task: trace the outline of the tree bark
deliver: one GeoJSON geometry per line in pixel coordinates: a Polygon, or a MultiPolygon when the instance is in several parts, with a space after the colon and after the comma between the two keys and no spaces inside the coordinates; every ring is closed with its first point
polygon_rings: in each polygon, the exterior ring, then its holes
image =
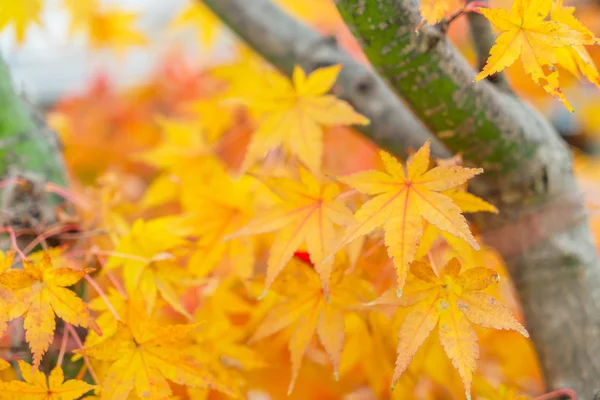
{"type": "MultiPolygon", "coordinates": [[[[21,178],[28,184],[11,184],[1,190],[0,206],[2,227],[11,226],[16,232],[20,229],[39,228],[45,224],[52,224],[55,217],[54,207],[60,199],[46,190],[43,186],[50,181],[61,186],[66,184],[66,175],[62,160],[62,153],[55,133],[47,127],[42,117],[15,92],[8,67],[0,58],[0,180],[4,181],[13,178],[21,178]]],[[[2,244],[5,249],[10,246],[2,244]]]]}
{"type": "MultiPolygon", "coordinates": [[[[600,387],[600,264],[589,229],[581,193],[573,177],[569,150],[549,123],[533,109],[501,86],[487,82],[473,83],[475,72],[438,29],[426,26],[417,35],[414,31],[420,20],[416,2],[408,0],[337,0],[338,8],[375,68],[408,105],[419,119],[453,152],[461,153],[467,164],[485,168],[486,173],[473,182],[473,191],[496,205],[501,211],[499,216],[477,216],[476,223],[486,242],[499,250],[506,260],[524,309],[526,323],[538,352],[549,388],[574,388],[583,399],[591,398],[600,387]]],[[[306,50],[306,28],[287,17],[268,0],[203,0],[206,4],[246,41],[282,71],[289,74],[294,63],[315,68],[313,52],[306,50]]],[[[402,126],[390,119],[383,129],[369,112],[371,105],[393,101],[376,78],[377,90],[352,104],[376,123],[365,134],[382,147],[402,158],[407,142],[424,142],[426,135],[421,133],[408,140],[389,133],[402,126]]],[[[340,78],[346,97],[354,93],[365,75],[357,73],[356,62],[345,57],[334,59],[347,65],[340,78]]],[[[312,32],[308,43],[320,43],[312,32]]]]}
{"type": "Polygon", "coordinates": [[[499,216],[479,216],[475,221],[486,242],[499,250],[504,257],[516,287],[524,312],[527,326],[539,355],[549,389],[573,388],[584,398],[591,398],[600,387],[600,265],[588,226],[582,197],[573,175],[569,150],[551,125],[533,109],[509,92],[489,82],[473,83],[475,73],[449,41],[434,28],[425,26],[417,35],[414,30],[420,19],[415,2],[398,0],[371,1],[365,0],[340,0],[338,7],[349,26],[364,45],[365,52],[374,66],[411,106],[417,115],[450,150],[462,153],[467,164],[484,167],[485,175],[473,181],[472,190],[497,206],[500,211],[499,216]]]}

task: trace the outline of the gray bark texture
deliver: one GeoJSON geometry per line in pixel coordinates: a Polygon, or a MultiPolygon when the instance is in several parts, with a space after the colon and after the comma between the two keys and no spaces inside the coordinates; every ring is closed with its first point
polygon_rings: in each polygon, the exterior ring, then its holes
{"type": "MultiPolygon", "coordinates": [[[[498,249],[505,259],[519,295],[526,319],[526,325],[537,349],[549,389],[572,388],[584,399],[591,399],[600,388],[600,263],[589,228],[581,193],[573,176],[570,151],[547,120],[513,95],[506,85],[488,82],[473,83],[475,72],[438,29],[426,26],[417,35],[414,28],[419,24],[418,4],[411,0],[337,0],[338,9],[357,38],[379,76],[342,53],[329,39],[321,38],[313,31],[282,12],[269,0],[202,0],[245,41],[283,72],[289,74],[296,63],[309,71],[319,66],[341,63],[345,66],[339,80],[345,98],[374,123],[364,133],[380,146],[403,158],[407,147],[418,147],[430,136],[424,126],[450,150],[462,154],[467,165],[483,167],[487,173],[473,181],[472,190],[497,206],[501,214],[477,216],[474,222],[487,244],[498,249]],[[382,81],[386,82],[413,112],[415,120],[382,81]]],[[[490,30],[482,19],[471,17],[474,35],[484,32],[486,43],[477,43],[479,53],[490,47],[490,30]]]]}

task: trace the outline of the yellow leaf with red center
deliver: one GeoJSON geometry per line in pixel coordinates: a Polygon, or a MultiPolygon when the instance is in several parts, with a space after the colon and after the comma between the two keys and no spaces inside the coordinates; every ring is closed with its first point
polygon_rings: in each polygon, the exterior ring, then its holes
{"type": "Polygon", "coordinates": [[[246,280],[253,276],[254,269],[256,245],[256,237],[251,236],[237,237],[227,241],[223,240],[249,223],[254,214],[254,199],[256,195],[257,181],[247,175],[234,180],[224,169],[216,169],[207,184],[200,183],[193,185],[187,185],[182,188],[182,211],[188,215],[185,223],[189,228],[190,235],[197,237],[196,249],[192,255],[188,264],[191,271],[197,276],[205,276],[216,268],[217,275],[234,275],[246,280]]]}
{"type": "Polygon", "coordinates": [[[385,232],[385,242],[389,256],[393,258],[397,273],[397,290],[401,293],[405,283],[408,267],[415,257],[422,234],[422,218],[438,228],[465,241],[475,249],[479,248],[472,235],[459,207],[443,192],[457,187],[483,171],[479,169],[465,168],[457,166],[439,166],[429,170],[430,154],[429,140],[414,156],[408,163],[406,173],[400,163],[390,155],[382,151],[381,156],[387,172],[373,170],[356,173],[339,179],[360,192],[376,196],[363,204],[355,214],[355,222],[348,227],[341,241],[340,248],[348,243],[382,226],[385,232]]]}
{"type": "Polygon", "coordinates": [[[471,268],[461,273],[461,266],[457,260],[453,259],[447,265],[442,276],[438,277],[428,264],[415,261],[411,266],[411,271],[414,275],[418,284],[414,295],[408,294],[415,301],[407,302],[403,299],[398,299],[398,305],[405,306],[414,304],[404,320],[400,329],[397,361],[393,382],[399,378],[409,365],[417,351],[437,325],[440,341],[445,351],[462,378],[468,398],[470,398],[471,382],[479,352],[477,337],[471,324],[488,328],[514,330],[528,338],[528,332],[514,317],[508,308],[492,297],[480,292],[499,280],[496,271],[482,267],[471,268]]]}
{"type": "Polygon", "coordinates": [[[187,242],[182,236],[185,230],[178,219],[167,217],[145,221],[140,219],[134,222],[129,233],[121,238],[117,247],[105,266],[108,270],[122,266],[123,276],[126,292],[132,296],[139,289],[144,299],[148,314],[153,310],[158,296],[162,297],[170,306],[180,313],[190,318],[189,314],[180,303],[177,288],[186,284],[186,280],[191,283],[192,277],[186,270],[177,263],[177,253],[187,242]]]}
{"type": "Polygon", "coordinates": [[[339,99],[335,96],[326,93],[333,88],[342,66],[334,66],[316,70],[307,77],[299,66],[294,69],[292,82],[277,73],[270,73],[272,85],[267,88],[261,88],[259,93],[254,93],[248,101],[250,109],[260,114],[258,126],[249,145],[242,168],[246,170],[259,161],[264,159],[268,152],[281,147],[289,154],[294,155],[312,171],[317,172],[321,169],[323,150],[323,127],[342,125],[364,125],[369,123],[368,119],[354,111],[348,103],[339,99]]]}
{"type": "Polygon", "coordinates": [[[128,308],[126,323],[120,323],[113,337],[93,346],[84,348],[75,352],[96,360],[109,362],[108,367],[103,378],[102,399],[126,399],[134,389],[138,397],[143,398],[161,399],[170,397],[172,393],[168,381],[187,386],[201,388],[213,388],[230,394],[229,389],[220,384],[217,379],[201,365],[193,360],[193,336],[200,324],[174,325],[166,325],[148,317],[137,298],[130,301],[128,308]]]}
{"type": "Polygon", "coordinates": [[[9,320],[24,316],[25,339],[28,343],[33,354],[34,366],[39,365],[54,336],[56,315],[65,321],[77,326],[90,327],[100,332],[96,324],[90,315],[88,307],[73,291],[65,289],[83,278],[89,271],[61,267],[53,268],[51,260],[48,254],[44,253],[42,259],[33,263],[23,259],[23,269],[9,269],[0,274],[0,284],[14,294],[7,308],[7,315],[9,320]]]}
{"type": "Polygon", "coordinates": [[[306,264],[294,259],[278,285],[281,289],[281,295],[277,304],[273,306],[254,334],[251,340],[256,341],[269,337],[287,328],[291,328],[292,332],[289,342],[289,348],[292,366],[292,377],[288,389],[288,395],[292,392],[305,354],[311,342],[316,335],[329,357],[337,380],[344,340],[344,315],[346,311],[358,306],[363,302],[369,299],[370,291],[365,287],[365,283],[355,277],[348,275],[332,281],[329,298],[324,294],[319,277],[315,271],[306,264]]]}
{"type": "Polygon", "coordinates": [[[190,25],[196,30],[198,42],[203,44],[209,50],[213,48],[222,29],[222,23],[216,15],[202,3],[197,1],[192,1],[187,6],[175,19],[173,22],[173,27],[180,28],[190,25]]]}
{"type": "Polygon", "coordinates": [[[552,0],[514,0],[511,12],[501,9],[490,9],[482,8],[478,9],[490,22],[502,32],[491,49],[487,63],[481,72],[476,78],[476,82],[498,72],[511,65],[520,57],[525,71],[535,82],[545,81],[544,89],[562,102],[572,112],[572,108],[560,90],[558,79],[558,72],[553,70],[553,65],[559,62],[554,50],[574,46],[597,43],[597,39],[589,32],[583,32],[555,20],[545,21],[551,10],[552,0]],[[543,66],[549,66],[550,74],[544,71],[543,66]]]}
{"type": "MultiPolygon", "coordinates": [[[[576,45],[565,47],[553,49],[558,61],[558,63],[574,75],[579,77],[579,73],[583,74],[589,81],[600,87],[600,76],[594,62],[584,45],[576,45]]],[[[583,26],[574,16],[575,7],[563,7],[563,0],[557,0],[553,2],[551,13],[551,20],[562,23],[579,32],[590,36],[594,36],[592,32],[583,26]]]]}
{"type": "Polygon", "coordinates": [[[4,1],[0,6],[0,31],[10,25],[14,26],[16,38],[18,43],[23,43],[25,39],[25,34],[29,26],[33,24],[41,25],[40,16],[44,2],[41,0],[20,0],[18,1],[4,1]]]}
{"type": "Polygon", "coordinates": [[[65,380],[63,369],[59,366],[55,366],[48,377],[47,377],[35,367],[19,360],[19,368],[24,381],[0,382],[0,397],[10,399],[37,400],[49,400],[53,399],[68,400],[75,400],[80,398],[86,393],[95,389],[97,387],[77,379],[65,380]]]}
{"type": "Polygon", "coordinates": [[[333,250],[333,245],[336,235],[336,226],[345,225],[351,221],[352,215],[349,209],[337,197],[340,193],[339,186],[335,183],[322,183],[306,169],[299,167],[300,180],[281,177],[264,177],[264,182],[281,200],[264,212],[259,214],[246,226],[229,236],[230,239],[269,232],[278,232],[270,248],[264,294],[284,267],[290,260],[301,245],[306,244],[310,258],[320,276],[324,290],[328,291],[333,261],[324,262],[324,257],[333,250]]]}

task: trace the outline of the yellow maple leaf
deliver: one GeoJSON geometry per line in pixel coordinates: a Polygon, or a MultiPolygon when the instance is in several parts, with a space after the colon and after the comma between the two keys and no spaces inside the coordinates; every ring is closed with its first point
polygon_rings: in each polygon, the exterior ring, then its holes
{"type": "Polygon", "coordinates": [[[408,266],[414,259],[422,234],[422,217],[438,228],[464,240],[475,249],[479,248],[468,227],[467,223],[458,206],[447,196],[441,193],[461,185],[474,176],[482,172],[482,169],[465,168],[458,166],[439,166],[429,170],[430,156],[430,141],[427,141],[407,164],[407,174],[399,162],[386,152],[381,151],[380,155],[385,166],[386,172],[372,170],[360,172],[338,179],[362,193],[377,195],[365,203],[355,214],[355,222],[348,227],[340,243],[339,248],[381,226],[385,232],[385,242],[389,256],[393,258],[397,273],[397,289],[400,296],[405,283],[408,266]]]}
{"type": "Polygon", "coordinates": [[[486,328],[515,330],[528,338],[528,332],[514,317],[508,308],[492,297],[480,291],[498,281],[498,274],[493,270],[482,267],[471,268],[461,273],[461,266],[457,259],[452,259],[446,266],[442,275],[438,277],[428,263],[415,262],[410,266],[418,284],[418,289],[398,301],[400,306],[413,306],[405,318],[400,329],[396,365],[393,382],[399,378],[409,365],[415,354],[434,328],[438,325],[440,342],[463,380],[467,396],[470,400],[471,382],[479,352],[476,334],[471,324],[475,324],[486,328]]]}
{"type": "MultiPolygon", "coordinates": [[[[252,304],[231,290],[230,285],[226,282],[219,285],[214,294],[205,298],[202,306],[195,315],[196,320],[209,322],[193,335],[199,351],[194,351],[194,356],[200,363],[208,368],[224,384],[240,397],[244,397],[243,393],[248,379],[245,372],[257,370],[269,366],[260,352],[248,346],[248,327],[244,325],[235,325],[231,319],[231,315],[249,315],[252,311],[252,304]]],[[[203,397],[191,397],[195,399],[203,397]]]]}
{"type": "Polygon", "coordinates": [[[216,169],[209,182],[205,185],[199,184],[185,186],[182,190],[182,207],[184,212],[189,215],[184,224],[189,225],[190,234],[198,238],[196,245],[198,247],[190,257],[189,268],[198,277],[204,276],[218,266],[222,267],[219,275],[235,275],[245,280],[250,278],[254,271],[256,237],[239,237],[224,241],[225,238],[244,227],[254,215],[254,198],[257,186],[257,181],[247,175],[234,180],[224,169],[216,169]]]}
{"type": "Polygon", "coordinates": [[[141,201],[142,206],[155,206],[176,200],[181,194],[181,187],[193,186],[213,176],[222,166],[219,160],[214,153],[214,147],[205,141],[200,124],[195,121],[185,121],[161,117],[157,117],[156,121],[163,134],[162,140],[153,148],[144,152],[136,154],[135,158],[164,172],[152,181],[141,201]]]}
{"type": "Polygon", "coordinates": [[[23,315],[24,319],[25,338],[29,345],[33,354],[34,366],[39,365],[54,336],[55,327],[55,315],[74,325],[92,328],[100,333],[99,329],[90,315],[88,306],[72,291],[65,288],[81,280],[89,271],[61,267],[53,268],[50,256],[45,251],[40,261],[34,262],[23,260],[23,269],[9,269],[0,274],[0,284],[9,289],[14,295],[8,306],[8,317],[10,321],[23,315]]]}
{"type": "Polygon", "coordinates": [[[92,48],[99,48],[110,47],[122,52],[129,47],[143,45],[147,43],[145,35],[135,29],[134,25],[138,17],[138,13],[105,8],[96,0],[64,0],[64,5],[71,14],[71,20],[70,31],[72,35],[78,32],[84,32],[87,36],[90,44],[92,48]]]}
{"type": "Polygon", "coordinates": [[[545,81],[544,89],[562,102],[572,112],[572,108],[562,93],[558,81],[558,72],[552,68],[558,61],[554,49],[586,44],[593,44],[597,42],[596,38],[588,32],[581,32],[561,22],[545,20],[551,10],[553,0],[514,0],[511,12],[501,9],[491,9],[481,8],[477,9],[493,24],[502,31],[495,44],[490,51],[490,55],[485,66],[474,80],[478,81],[511,65],[520,57],[524,70],[537,84],[541,80],[545,81]],[[544,70],[543,66],[549,66],[551,73],[547,74],[544,70]]]}
{"type": "MultiPolygon", "coordinates": [[[[440,235],[451,247],[455,249],[462,259],[471,263],[472,261],[472,248],[463,240],[451,235],[444,231],[439,229],[434,225],[424,220],[423,234],[415,257],[416,261],[425,257],[434,245],[440,235]]],[[[442,193],[449,197],[460,209],[464,213],[487,212],[498,213],[497,208],[484,200],[472,194],[465,191],[453,189],[442,193]]]]}
{"type": "Polygon", "coordinates": [[[460,7],[461,2],[457,0],[423,0],[419,7],[422,17],[426,20],[428,24],[433,25],[437,24],[439,22],[451,12],[455,11],[460,7]]]}
{"type": "Polygon", "coordinates": [[[323,127],[342,125],[364,125],[369,123],[368,119],[354,111],[350,105],[334,96],[326,94],[334,86],[342,66],[327,67],[316,70],[307,77],[302,69],[296,65],[294,70],[292,82],[277,73],[273,73],[271,86],[263,89],[249,100],[249,107],[260,114],[259,125],[250,142],[242,167],[244,171],[258,161],[263,159],[268,152],[281,146],[287,153],[295,155],[312,171],[318,172],[321,168],[323,149],[323,127]]]}
{"type": "Polygon", "coordinates": [[[129,233],[120,238],[119,244],[106,264],[105,268],[112,269],[122,266],[125,289],[129,295],[134,295],[138,289],[144,300],[148,314],[152,311],[159,295],[174,309],[191,319],[190,315],[180,303],[176,288],[192,278],[186,270],[177,264],[177,258],[176,251],[188,243],[182,236],[178,220],[170,217],[165,217],[146,221],[139,219],[134,222],[129,233]]]}
{"type": "Polygon", "coordinates": [[[76,400],[86,393],[97,388],[81,380],[74,379],[65,381],[64,373],[60,366],[55,366],[48,378],[41,372],[23,361],[19,361],[19,366],[24,382],[20,381],[0,382],[0,398],[5,399],[40,400],[58,399],[63,400],[76,400]]]}
{"type": "Polygon", "coordinates": [[[292,392],[306,351],[316,333],[316,335],[329,356],[337,380],[344,340],[344,312],[358,306],[369,299],[370,292],[363,282],[350,274],[342,277],[336,274],[336,279],[332,279],[332,283],[329,298],[324,294],[318,274],[306,264],[295,259],[290,262],[290,269],[279,285],[282,291],[275,290],[282,295],[278,303],[270,311],[255,332],[251,341],[261,340],[289,327],[293,329],[289,342],[289,348],[292,366],[292,376],[288,389],[288,395],[292,392]]]}
{"type": "Polygon", "coordinates": [[[200,2],[196,1],[191,1],[186,7],[173,21],[172,26],[176,28],[180,28],[192,24],[197,33],[198,41],[208,49],[212,49],[214,46],[222,29],[222,24],[220,20],[213,12],[200,2]]]}
{"type": "Polygon", "coordinates": [[[40,15],[44,4],[43,0],[20,0],[18,1],[5,1],[0,4],[0,31],[9,25],[13,25],[15,30],[16,38],[18,43],[24,43],[26,31],[30,24],[41,24],[40,15]]]}
{"type": "Polygon", "coordinates": [[[197,122],[177,120],[163,117],[157,117],[156,120],[164,136],[159,144],[153,148],[142,153],[136,155],[137,158],[157,168],[176,172],[180,172],[189,168],[193,167],[193,164],[200,163],[211,160],[214,155],[212,146],[207,143],[204,139],[201,126],[197,122]]]}
{"type": "Polygon", "coordinates": [[[259,214],[246,226],[228,237],[232,238],[269,232],[278,231],[270,248],[265,285],[263,296],[281,271],[302,244],[306,244],[310,258],[321,278],[324,291],[328,291],[333,259],[324,263],[324,257],[332,251],[336,233],[336,226],[344,225],[350,222],[352,217],[351,211],[337,197],[340,193],[339,185],[335,183],[322,183],[305,168],[299,167],[300,180],[282,177],[271,177],[261,178],[265,183],[281,200],[265,212],[259,214]]]}
{"type": "Polygon", "coordinates": [[[222,385],[201,365],[193,361],[192,346],[193,342],[192,337],[197,330],[200,324],[166,325],[149,317],[145,312],[145,308],[138,299],[130,300],[127,314],[126,323],[119,323],[116,333],[110,338],[93,346],[84,348],[75,352],[96,360],[109,362],[110,366],[106,370],[103,380],[102,399],[126,399],[133,389],[140,398],[162,399],[171,397],[172,392],[168,381],[192,387],[206,388],[210,387],[231,395],[230,390],[222,385]]]}
{"type": "MultiPolygon", "coordinates": [[[[112,337],[117,330],[118,325],[118,321],[113,313],[108,307],[105,300],[100,297],[96,297],[88,302],[88,308],[96,313],[96,322],[102,332],[102,336],[100,336],[95,332],[89,332],[85,339],[84,346],[89,347],[108,339],[108,338],[112,337]]],[[[114,288],[109,288],[106,297],[115,311],[122,317],[126,315],[127,307],[126,299],[118,292],[114,288]]],[[[74,359],[78,359],[77,355],[74,359]]]]}
{"type": "MultiPolygon", "coordinates": [[[[9,304],[14,297],[14,295],[7,287],[2,284],[0,279],[0,337],[2,337],[6,331],[8,326],[9,318],[9,304]]],[[[11,265],[12,265],[15,253],[14,251],[4,252],[0,250],[0,276],[10,269],[11,265]]]]}
{"type": "MultiPolygon", "coordinates": [[[[558,60],[558,63],[574,75],[579,77],[579,73],[583,74],[589,81],[600,87],[600,76],[593,60],[584,45],[574,45],[565,47],[557,48],[553,50],[558,60]]],[[[575,7],[563,7],[563,0],[558,0],[552,3],[551,16],[552,20],[562,23],[579,32],[590,36],[594,36],[592,32],[583,26],[574,16],[575,7]]]]}

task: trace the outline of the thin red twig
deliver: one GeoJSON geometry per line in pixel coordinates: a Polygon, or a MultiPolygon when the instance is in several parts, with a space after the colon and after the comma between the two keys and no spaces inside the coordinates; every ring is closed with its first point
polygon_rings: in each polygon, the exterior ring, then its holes
{"type": "Polygon", "coordinates": [[[550,392],[537,397],[533,400],[551,400],[560,398],[564,396],[568,397],[572,400],[577,400],[577,396],[576,392],[571,389],[565,388],[567,389],[561,389],[550,392]]]}
{"type": "Polygon", "coordinates": [[[76,224],[68,224],[48,229],[47,231],[39,235],[24,249],[24,253],[27,254],[34,248],[39,244],[44,242],[47,239],[51,237],[74,229],[78,229],[80,227],[76,224]]]}
{"type": "Polygon", "coordinates": [[[49,192],[53,193],[60,196],[74,204],[82,209],[89,210],[90,208],[89,204],[83,200],[77,197],[66,189],[55,184],[51,182],[44,184],[44,189],[49,192]]]}
{"type": "Polygon", "coordinates": [[[94,279],[88,274],[84,276],[86,280],[96,291],[105,303],[113,315],[117,320],[117,321],[121,321],[120,315],[118,313],[106,295],[102,289],[94,279]]]}
{"type": "Polygon", "coordinates": [[[102,255],[96,254],[97,258],[98,261],[103,269],[104,272],[115,288],[121,295],[124,299],[128,298],[127,294],[124,288],[119,281],[110,270],[106,269],[104,269],[105,261],[102,255]]]}
{"type": "Polygon", "coordinates": [[[65,329],[63,333],[60,350],[59,353],[56,365],[61,366],[63,361],[66,350],[67,342],[68,344],[69,331],[65,329]]]}
{"type": "Polygon", "coordinates": [[[26,260],[26,256],[25,255],[19,248],[17,244],[17,242],[16,235],[12,227],[8,226],[9,227],[3,227],[0,231],[3,231],[8,233],[10,237],[12,245],[14,249],[20,258],[22,260],[26,260]]]}
{"type": "Polygon", "coordinates": [[[16,178],[12,178],[2,181],[0,181],[0,188],[4,188],[5,187],[13,184],[26,185],[28,182],[25,180],[21,178],[15,177],[16,178]]]}
{"type": "MultiPolygon", "coordinates": [[[[80,339],[77,333],[71,324],[67,323],[65,324],[67,330],[68,330],[80,349],[83,348],[83,344],[80,339]]],[[[96,384],[99,384],[100,381],[98,379],[87,356],[83,355],[83,358],[86,366],[90,374],[90,375],[96,384]]]]}

